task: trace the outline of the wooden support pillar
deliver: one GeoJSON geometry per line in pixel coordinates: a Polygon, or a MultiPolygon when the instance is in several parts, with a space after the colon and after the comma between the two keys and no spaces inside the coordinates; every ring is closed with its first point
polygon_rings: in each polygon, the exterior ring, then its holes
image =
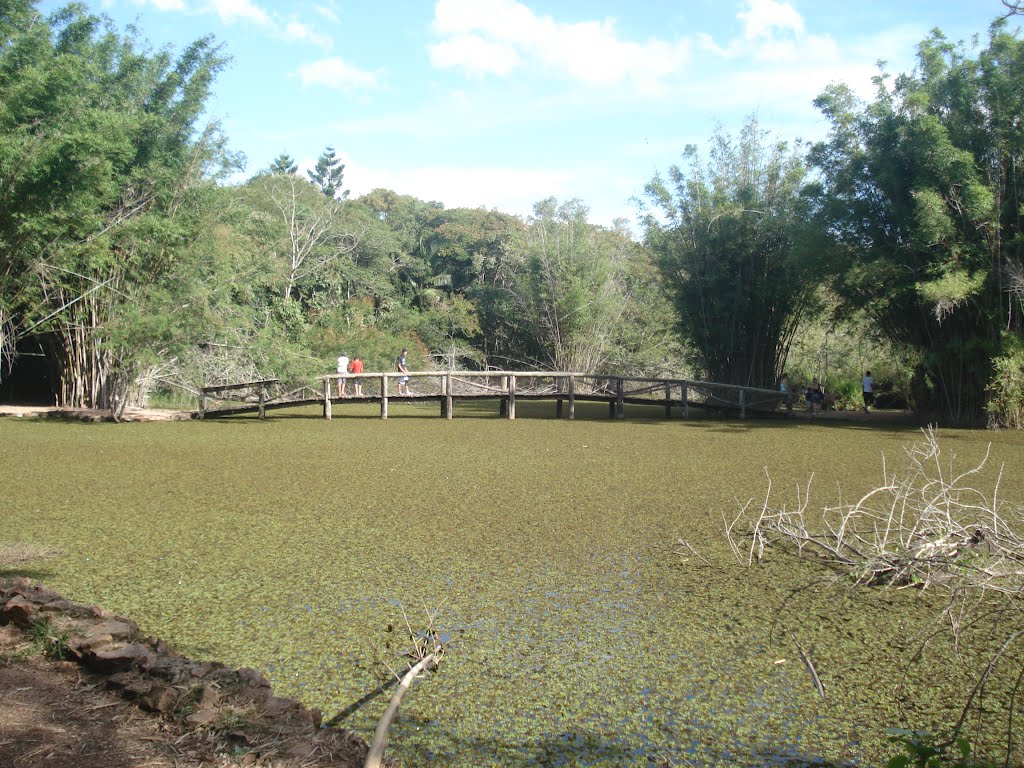
{"type": "Polygon", "coordinates": [[[618,380],[617,378],[616,389],[615,418],[618,419],[624,419],[624,382],[620,377],[618,380]]]}
{"type": "Polygon", "coordinates": [[[681,394],[683,413],[683,418],[688,420],[689,414],[688,391],[688,386],[686,382],[681,382],[681,394]]]}
{"type": "Polygon", "coordinates": [[[514,420],[516,416],[516,403],[515,399],[516,389],[516,376],[511,374],[508,378],[507,416],[509,420],[514,420]]]}
{"type": "Polygon", "coordinates": [[[574,420],[575,410],[575,376],[569,376],[568,381],[568,416],[569,420],[574,420]]]}
{"type": "Polygon", "coordinates": [[[665,399],[665,418],[671,420],[671,383],[664,383],[665,399]]]}
{"type": "Polygon", "coordinates": [[[388,374],[385,373],[381,375],[381,419],[388,419],[388,374]]]}
{"type": "Polygon", "coordinates": [[[786,402],[786,416],[791,418],[793,411],[793,403],[794,397],[792,392],[787,393],[786,402]]]}
{"type": "Polygon", "coordinates": [[[453,380],[452,373],[448,372],[442,382],[443,392],[445,396],[443,412],[446,419],[451,420],[453,417],[453,396],[452,392],[453,380]]]}
{"type": "Polygon", "coordinates": [[[198,417],[200,420],[204,419],[205,414],[207,406],[207,394],[205,388],[201,388],[198,417]]]}
{"type": "Polygon", "coordinates": [[[499,417],[508,417],[508,376],[502,376],[500,383],[500,390],[501,392],[499,406],[499,417]]]}
{"type": "Polygon", "coordinates": [[[739,394],[740,418],[745,420],[746,414],[745,389],[740,388],[739,394]]]}
{"type": "Polygon", "coordinates": [[[258,417],[261,421],[265,419],[266,385],[261,384],[260,389],[258,409],[258,417]]]}
{"type": "Polygon", "coordinates": [[[323,415],[326,420],[331,420],[332,416],[331,403],[331,387],[332,381],[329,379],[324,379],[324,394],[323,415]]]}
{"type": "Polygon", "coordinates": [[[562,417],[563,407],[563,400],[560,396],[556,400],[556,419],[560,419],[562,417]]]}

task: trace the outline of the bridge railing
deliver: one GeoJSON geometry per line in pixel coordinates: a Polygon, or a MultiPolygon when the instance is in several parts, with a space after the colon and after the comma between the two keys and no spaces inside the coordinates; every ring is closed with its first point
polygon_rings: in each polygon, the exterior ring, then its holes
{"type": "Polygon", "coordinates": [[[257,411],[262,419],[267,408],[321,402],[326,419],[332,418],[332,405],[347,398],[380,402],[381,418],[387,419],[390,401],[440,401],[442,418],[452,418],[454,400],[498,399],[502,415],[514,420],[517,399],[556,400],[556,416],[563,416],[564,405],[568,405],[568,418],[574,419],[576,400],[608,402],[610,417],[623,419],[626,404],[664,405],[666,419],[672,417],[672,408],[679,408],[684,418],[688,417],[690,407],[737,410],[742,419],[751,411],[774,411],[783,406],[788,416],[792,413],[793,395],[770,389],[682,379],[631,377],[573,372],[492,370],[488,371],[427,371],[330,374],[320,377],[316,386],[301,385],[289,391],[276,379],[202,387],[199,416],[257,411]],[[208,407],[211,399],[223,403],[213,411],[208,407]]]}
{"type": "Polygon", "coordinates": [[[493,370],[489,371],[424,371],[347,374],[330,374],[322,377],[325,418],[331,418],[331,404],[340,382],[345,382],[344,397],[356,396],[356,383],[361,397],[381,400],[381,418],[387,418],[389,400],[397,399],[439,399],[442,403],[442,417],[451,418],[453,399],[498,398],[502,401],[502,414],[515,419],[515,399],[551,398],[557,400],[557,415],[561,417],[563,401],[569,404],[569,418],[574,418],[574,404],[576,399],[608,401],[612,417],[623,418],[624,404],[663,404],[669,417],[673,406],[681,407],[684,417],[688,417],[690,406],[739,410],[742,419],[750,411],[773,411],[783,406],[789,415],[792,411],[792,395],[771,389],[680,379],[614,376],[574,372],[493,370]],[[409,383],[407,393],[396,391],[403,380],[409,383]]]}
{"type": "Polygon", "coordinates": [[[267,402],[274,397],[276,387],[281,383],[278,379],[268,379],[249,382],[205,386],[200,389],[200,398],[198,414],[198,419],[203,419],[209,410],[211,400],[230,404],[218,410],[226,410],[234,404],[241,408],[248,408],[254,402],[258,403],[258,412],[261,419],[265,417],[265,409],[267,402]]]}

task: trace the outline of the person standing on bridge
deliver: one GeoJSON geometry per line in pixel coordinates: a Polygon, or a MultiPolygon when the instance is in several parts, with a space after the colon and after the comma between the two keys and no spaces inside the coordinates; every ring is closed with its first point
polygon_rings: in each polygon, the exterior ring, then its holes
{"type": "MultiPolygon", "coordinates": [[[[343,352],[337,359],[337,374],[347,374],[349,371],[349,359],[343,352]]],[[[338,397],[341,398],[345,397],[346,379],[340,377],[337,381],[337,389],[338,397]]]]}
{"type": "MultiPolygon", "coordinates": [[[[364,364],[360,357],[357,355],[352,358],[350,369],[352,374],[362,374],[364,371],[364,364]]],[[[354,393],[354,397],[362,397],[362,379],[357,378],[353,380],[354,393]]]]}
{"type": "Polygon", "coordinates": [[[870,371],[868,370],[862,380],[862,391],[865,413],[867,413],[870,406],[874,404],[874,393],[873,391],[874,381],[870,371]]]}
{"type": "MultiPolygon", "coordinates": [[[[408,374],[407,361],[407,356],[408,350],[403,348],[400,354],[396,360],[396,367],[398,371],[404,374],[408,374]]],[[[406,375],[399,379],[398,395],[410,395],[408,385],[409,377],[406,375]]]]}

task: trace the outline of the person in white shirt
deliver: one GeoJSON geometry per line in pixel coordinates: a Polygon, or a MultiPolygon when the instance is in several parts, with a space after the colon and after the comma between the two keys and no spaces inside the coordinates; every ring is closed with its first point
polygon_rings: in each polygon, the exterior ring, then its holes
{"type": "MultiPolygon", "coordinates": [[[[337,374],[345,374],[349,372],[349,359],[343,352],[337,359],[337,374]]],[[[337,389],[338,397],[341,398],[345,397],[346,379],[340,377],[337,381],[337,389]]]]}
{"type": "Polygon", "coordinates": [[[873,379],[870,370],[868,370],[862,380],[862,392],[865,412],[868,412],[868,407],[874,404],[873,379]]]}

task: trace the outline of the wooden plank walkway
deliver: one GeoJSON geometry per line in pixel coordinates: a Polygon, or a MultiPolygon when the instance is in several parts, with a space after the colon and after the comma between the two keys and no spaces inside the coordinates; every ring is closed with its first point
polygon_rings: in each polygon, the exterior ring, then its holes
{"type": "Polygon", "coordinates": [[[663,407],[667,420],[676,408],[682,418],[689,418],[690,407],[737,412],[742,419],[752,412],[763,413],[781,412],[792,416],[793,394],[761,388],[678,379],[627,377],[566,372],[536,371],[418,371],[406,373],[332,374],[318,378],[316,387],[304,386],[290,392],[281,392],[282,383],[275,379],[202,388],[198,419],[256,412],[263,419],[267,410],[313,404],[322,405],[324,419],[331,419],[334,407],[346,403],[379,402],[381,419],[387,419],[390,405],[395,402],[435,401],[440,403],[440,418],[453,419],[456,401],[498,399],[501,416],[516,419],[516,402],[522,400],[555,400],[557,418],[575,419],[575,402],[607,402],[611,419],[624,419],[626,405],[654,405],[663,407]],[[353,396],[338,397],[338,382],[344,382],[347,394],[352,391],[353,396]],[[408,383],[407,394],[397,394],[396,390],[403,379],[408,383]],[[212,408],[211,400],[230,401],[212,408]],[[354,396],[356,383],[362,391],[360,396],[354,396]]]}

